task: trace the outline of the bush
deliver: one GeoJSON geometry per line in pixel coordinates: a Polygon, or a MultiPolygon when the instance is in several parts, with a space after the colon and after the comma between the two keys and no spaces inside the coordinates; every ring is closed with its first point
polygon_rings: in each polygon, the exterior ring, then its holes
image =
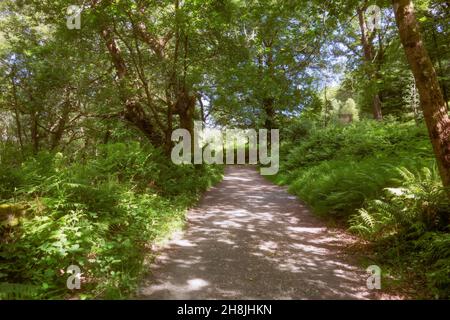
{"type": "Polygon", "coordinates": [[[403,166],[413,171],[424,166],[432,166],[433,162],[430,144],[425,129],[411,124],[399,124],[395,122],[380,123],[373,121],[364,121],[346,126],[338,125],[313,130],[303,139],[299,139],[295,147],[287,150],[292,145],[288,143],[281,148],[281,167],[279,175],[275,178],[277,182],[290,185],[291,192],[298,195],[310,205],[318,214],[335,216],[337,218],[346,218],[354,214],[367,200],[374,199],[382,195],[384,188],[399,186],[402,177],[396,167],[403,166]]]}
{"type": "Polygon", "coordinates": [[[356,232],[365,237],[374,238],[386,236],[401,232],[409,232],[414,231],[420,234],[430,231],[446,231],[449,223],[448,217],[450,216],[450,201],[445,190],[443,189],[437,169],[422,168],[422,173],[414,174],[404,167],[397,170],[402,178],[399,182],[401,187],[395,188],[385,188],[385,196],[380,199],[368,201],[364,208],[358,209],[359,212],[350,219],[351,230],[356,232]]]}
{"type": "Polygon", "coordinates": [[[387,159],[379,160],[368,159],[363,161],[358,162],[351,160],[341,160],[325,161],[318,165],[306,170],[299,170],[300,172],[292,182],[290,186],[290,191],[306,201],[312,207],[316,213],[323,215],[332,215],[338,218],[346,217],[350,214],[357,208],[361,207],[366,199],[370,199],[379,195],[384,186],[388,185],[393,175],[391,166],[387,159]]]}
{"type": "Polygon", "coordinates": [[[73,264],[81,267],[83,280],[80,297],[122,298],[127,296],[137,284],[145,257],[150,253],[148,249],[152,242],[164,236],[183,223],[185,209],[194,203],[202,191],[221,178],[221,167],[184,165],[175,166],[157,149],[148,146],[142,147],[138,143],[124,144],[119,143],[100,146],[98,156],[81,163],[71,163],[61,154],[42,153],[26,162],[19,168],[9,170],[6,179],[9,183],[3,185],[4,190],[14,190],[15,197],[6,201],[13,203],[19,201],[26,204],[25,218],[15,227],[0,227],[1,242],[0,247],[0,288],[5,288],[4,297],[56,298],[66,297],[73,293],[66,287],[66,268],[73,264]]]}
{"type": "Polygon", "coordinates": [[[277,183],[289,185],[289,190],[307,203],[317,214],[346,222],[349,226],[351,231],[371,241],[375,245],[378,264],[394,266],[399,274],[409,275],[407,280],[411,282],[410,273],[414,274],[414,281],[419,283],[421,279],[427,283],[428,295],[441,298],[448,298],[450,285],[449,232],[450,202],[448,196],[448,191],[444,190],[437,170],[427,132],[423,126],[417,126],[413,123],[400,123],[393,121],[378,122],[366,120],[348,125],[333,125],[326,128],[315,127],[300,139],[285,142],[281,149],[281,164],[279,174],[273,178],[277,183]]]}

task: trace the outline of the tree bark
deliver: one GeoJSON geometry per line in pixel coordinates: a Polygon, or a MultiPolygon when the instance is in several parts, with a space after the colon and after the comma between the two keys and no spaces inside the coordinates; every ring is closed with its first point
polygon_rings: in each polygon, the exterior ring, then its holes
{"type": "MultiPolygon", "coordinates": [[[[378,77],[378,70],[379,66],[374,66],[376,54],[375,49],[373,42],[376,34],[375,30],[369,35],[365,17],[366,4],[361,8],[357,9],[358,16],[361,33],[361,43],[363,47],[364,55],[364,59],[367,65],[370,69],[369,74],[369,79],[372,81],[377,81],[378,77]]],[[[377,91],[372,98],[372,106],[374,119],[379,121],[383,119],[382,112],[382,104],[379,91],[377,91]]]]}
{"type": "Polygon", "coordinates": [[[408,61],[414,75],[416,84],[420,97],[421,106],[433,148],[444,187],[450,187],[450,121],[446,105],[442,94],[437,75],[423,41],[415,15],[413,4],[411,0],[392,0],[400,36],[406,55],[408,61]]]}
{"type": "Polygon", "coordinates": [[[64,132],[66,129],[67,122],[69,121],[70,106],[70,102],[69,93],[67,93],[67,98],[66,96],[65,100],[62,105],[62,112],[59,119],[56,124],[55,130],[51,130],[52,135],[51,138],[51,150],[55,150],[59,145],[62,139],[64,132]]]}
{"type": "Polygon", "coordinates": [[[264,99],[263,100],[263,108],[265,113],[266,119],[264,124],[266,129],[270,130],[275,128],[275,122],[274,120],[276,113],[275,114],[274,103],[275,102],[274,98],[266,98],[264,99]]]}
{"type": "Polygon", "coordinates": [[[324,92],[324,127],[327,127],[328,125],[328,119],[329,121],[328,112],[329,112],[328,105],[329,103],[327,95],[327,85],[325,85],[324,92]]]}
{"type": "Polygon", "coordinates": [[[15,120],[16,124],[16,128],[20,146],[22,157],[24,153],[23,139],[22,136],[22,128],[21,124],[20,117],[18,102],[16,85],[14,81],[14,71],[11,77],[11,82],[13,94],[14,110],[15,120]]]}
{"type": "Polygon", "coordinates": [[[35,154],[36,155],[39,151],[39,141],[38,122],[38,114],[36,111],[32,111],[31,116],[32,125],[31,126],[31,135],[33,150],[33,154],[35,154]]]}
{"type": "Polygon", "coordinates": [[[374,95],[373,100],[373,113],[374,119],[378,120],[382,120],[383,119],[382,112],[382,103],[380,95],[380,93],[378,92],[374,95]]]}
{"type": "Polygon", "coordinates": [[[186,90],[181,90],[178,94],[177,99],[174,110],[176,114],[178,114],[180,118],[180,127],[189,131],[192,137],[194,132],[194,119],[196,100],[196,95],[190,95],[186,90]]]}
{"type": "Polygon", "coordinates": [[[131,96],[127,93],[126,84],[126,80],[129,76],[126,64],[123,58],[119,47],[111,29],[105,26],[100,31],[101,35],[105,42],[115,68],[119,85],[119,95],[124,104],[124,109],[122,113],[123,118],[128,122],[134,125],[138,129],[155,145],[161,145],[162,140],[156,132],[152,122],[148,115],[146,113],[136,97],[131,96]]]}

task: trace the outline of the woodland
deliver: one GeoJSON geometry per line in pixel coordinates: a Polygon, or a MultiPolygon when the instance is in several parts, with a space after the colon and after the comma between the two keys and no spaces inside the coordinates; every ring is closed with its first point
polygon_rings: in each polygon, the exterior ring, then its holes
{"type": "Polygon", "coordinates": [[[0,5],[0,299],[128,299],[138,285],[154,245],[185,225],[185,211],[196,204],[203,192],[222,179],[224,165],[175,165],[170,159],[173,131],[180,128],[193,132],[195,120],[213,128],[280,129],[280,171],[267,179],[285,186],[325,222],[343,229],[360,239],[358,249],[366,256],[366,265],[377,264],[385,271],[385,290],[413,298],[450,299],[450,27],[450,3],[444,0],[338,0],[334,1],[230,0],[1,0],[0,5]],[[74,264],[83,269],[82,288],[74,293],[66,287],[67,267],[74,264]]]}

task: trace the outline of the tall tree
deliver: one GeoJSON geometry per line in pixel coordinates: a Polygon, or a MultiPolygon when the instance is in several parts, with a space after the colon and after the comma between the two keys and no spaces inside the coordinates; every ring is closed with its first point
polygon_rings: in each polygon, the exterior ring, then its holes
{"type": "MultiPolygon", "coordinates": [[[[377,27],[373,26],[372,30],[368,27],[366,16],[366,12],[369,7],[368,5],[368,1],[365,1],[363,5],[357,8],[358,19],[361,33],[361,42],[364,54],[364,59],[369,70],[369,75],[370,81],[374,82],[377,87],[377,81],[380,77],[380,63],[383,57],[383,50],[381,36],[377,27]],[[374,41],[378,34],[378,38],[379,46],[377,50],[374,41]]],[[[382,103],[379,90],[377,88],[376,91],[373,95],[372,100],[373,115],[375,120],[382,120],[382,103]]]]}
{"type": "Polygon", "coordinates": [[[393,0],[393,6],[401,40],[409,63],[415,78],[416,83],[420,96],[421,105],[426,123],[437,161],[438,166],[444,187],[450,187],[450,121],[447,109],[441,89],[439,84],[437,75],[424,43],[415,14],[414,6],[411,0],[393,0]]]}

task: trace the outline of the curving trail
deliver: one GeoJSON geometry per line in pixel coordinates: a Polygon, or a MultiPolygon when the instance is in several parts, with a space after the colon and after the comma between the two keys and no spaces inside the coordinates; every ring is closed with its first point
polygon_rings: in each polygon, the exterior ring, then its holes
{"type": "Polygon", "coordinates": [[[352,241],[349,236],[340,231],[327,229],[324,224],[312,215],[309,210],[283,188],[272,184],[262,177],[254,168],[246,166],[231,166],[226,169],[224,181],[206,193],[199,205],[188,212],[188,225],[185,231],[172,240],[162,249],[152,268],[152,273],[142,284],[137,298],[146,299],[369,299],[376,298],[375,293],[366,288],[367,273],[351,258],[343,253],[342,248],[352,241]]]}

